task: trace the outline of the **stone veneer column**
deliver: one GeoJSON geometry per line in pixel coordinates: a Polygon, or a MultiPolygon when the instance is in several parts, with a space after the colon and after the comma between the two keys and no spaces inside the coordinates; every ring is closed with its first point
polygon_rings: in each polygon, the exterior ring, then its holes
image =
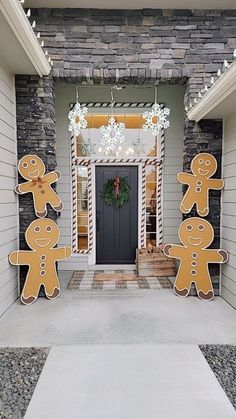
{"type": "MultiPolygon", "coordinates": [[[[44,161],[47,171],[54,170],[56,166],[55,133],[55,114],[54,83],[51,77],[38,78],[38,76],[16,76],[16,105],[17,127],[18,159],[27,154],[36,154],[44,161]]],[[[20,249],[27,249],[27,245],[25,241],[24,234],[26,229],[35,218],[32,196],[31,194],[19,195],[20,243],[20,249]]],[[[57,214],[49,207],[48,217],[55,219],[57,214]]],[[[25,267],[21,267],[21,278],[25,278],[25,267]]]]}

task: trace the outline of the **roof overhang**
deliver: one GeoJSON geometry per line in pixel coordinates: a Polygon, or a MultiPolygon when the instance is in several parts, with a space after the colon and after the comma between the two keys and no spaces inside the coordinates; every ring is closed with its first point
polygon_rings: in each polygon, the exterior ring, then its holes
{"type": "Polygon", "coordinates": [[[207,92],[198,102],[187,114],[188,119],[198,122],[202,119],[222,119],[236,112],[236,62],[233,62],[231,65],[218,79],[207,92]]]}
{"type": "Polygon", "coordinates": [[[25,6],[35,8],[85,8],[108,9],[171,9],[236,9],[236,4],[235,0],[219,0],[149,0],[120,0],[119,2],[112,0],[25,0],[25,6]]]}
{"type": "Polygon", "coordinates": [[[47,75],[51,72],[51,67],[42,49],[26,15],[25,14],[24,10],[18,0],[0,0],[0,63],[13,74],[37,74],[40,76],[47,75]]]}

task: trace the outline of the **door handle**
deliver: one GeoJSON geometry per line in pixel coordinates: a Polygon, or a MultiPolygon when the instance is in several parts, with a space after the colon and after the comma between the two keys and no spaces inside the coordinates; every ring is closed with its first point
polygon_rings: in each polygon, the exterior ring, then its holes
{"type": "Polygon", "coordinates": [[[100,211],[96,211],[96,231],[99,232],[100,232],[100,211]]]}

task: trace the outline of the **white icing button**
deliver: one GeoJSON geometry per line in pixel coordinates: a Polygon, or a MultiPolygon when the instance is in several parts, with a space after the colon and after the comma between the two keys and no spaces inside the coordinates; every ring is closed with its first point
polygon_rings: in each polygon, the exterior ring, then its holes
{"type": "Polygon", "coordinates": [[[47,263],[42,262],[40,265],[40,268],[45,268],[46,264],[47,263]]]}
{"type": "Polygon", "coordinates": [[[197,253],[192,253],[192,256],[194,259],[198,257],[197,253]]]}
{"type": "Polygon", "coordinates": [[[41,271],[40,272],[40,276],[43,276],[47,273],[43,270],[41,271]]]}
{"type": "Polygon", "coordinates": [[[44,261],[45,259],[46,261],[46,256],[45,255],[41,255],[40,260],[44,261]]]}

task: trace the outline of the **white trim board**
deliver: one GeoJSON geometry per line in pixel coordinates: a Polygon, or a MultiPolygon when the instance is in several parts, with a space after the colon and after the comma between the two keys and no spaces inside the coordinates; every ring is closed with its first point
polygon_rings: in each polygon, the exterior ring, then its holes
{"type": "Polygon", "coordinates": [[[37,39],[23,8],[18,0],[0,0],[0,9],[12,31],[16,37],[20,45],[29,59],[31,63],[40,77],[44,75],[48,75],[51,71],[51,67],[37,39]]]}
{"type": "Polygon", "coordinates": [[[236,62],[233,62],[229,68],[229,69],[225,71],[205,94],[191,110],[187,114],[188,119],[198,122],[202,119],[210,118],[211,119],[223,118],[229,113],[235,111],[236,97],[236,62]],[[234,107],[232,106],[234,103],[234,107]]]}

